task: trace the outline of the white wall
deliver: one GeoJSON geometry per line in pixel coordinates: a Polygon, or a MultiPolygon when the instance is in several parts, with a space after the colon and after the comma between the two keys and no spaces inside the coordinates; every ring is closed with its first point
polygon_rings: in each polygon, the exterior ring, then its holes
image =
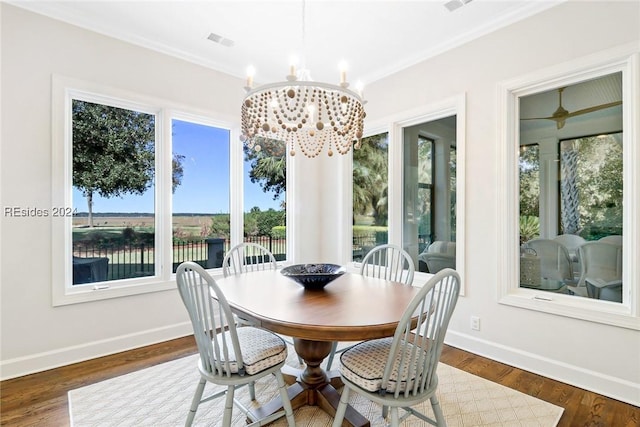
{"type": "MultiPolygon", "coordinates": [[[[425,62],[367,87],[367,120],[380,121],[386,116],[467,92],[466,293],[459,304],[447,339],[451,344],[640,405],[640,334],[636,332],[497,304],[496,239],[496,204],[497,82],[639,38],[639,3],[582,2],[562,5],[425,62]],[[483,329],[472,333],[468,327],[470,315],[480,316],[483,329]]],[[[2,4],[2,97],[1,206],[49,206],[51,199],[51,74],[55,73],[170,100],[207,111],[229,115],[239,113],[243,81],[2,4]]],[[[51,220],[1,217],[1,341],[0,356],[3,379],[190,333],[186,315],[175,290],[52,308],[51,301],[51,220]]],[[[341,178],[349,157],[325,159],[315,164],[299,155],[294,166],[295,183],[290,193],[297,201],[293,218],[296,261],[343,261],[349,250],[341,235],[334,233],[350,194],[341,178]]]]}
{"type": "MultiPolygon", "coordinates": [[[[166,100],[209,113],[214,118],[238,117],[243,94],[243,81],[214,71],[65,24],[2,3],[2,81],[2,133],[1,160],[2,206],[22,206],[50,208],[52,198],[51,187],[51,108],[52,74],[70,77],[166,100]]],[[[1,343],[0,356],[3,378],[22,374],[189,334],[191,328],[182,304],[175,290],[52,308],[51,285],[51,218],[13,218],[1,216],[1,343]]]]}
{"type": "Polygon", "coordinates": [[[498,143],[498,83],[618,45],[640,41],[640,2],[580,2],[566,3],[419,64],[367,87],[367,120],[379,122],[390,116],[466,92],[467,97],[466,150],[466,295],[459,301],[447,338],[448,343],[535,372],[640,405],[640,331],[610,326],[498,304],[497,291],[500,279],[496,268],[497,240],[501,225],[496,223],[497,209],[496,179],[498,143]],[[470,315],[481,318],[481,331],[470,330],[470,315]]]}

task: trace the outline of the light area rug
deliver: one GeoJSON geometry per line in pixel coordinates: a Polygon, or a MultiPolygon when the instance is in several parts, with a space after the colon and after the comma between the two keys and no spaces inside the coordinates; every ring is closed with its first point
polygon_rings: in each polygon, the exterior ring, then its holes
{"type": "MultiPolygon", "coordinates": [[[[199,377],[197,369],[197,355],[192,355],[77,389],[68,392],[70,418],[72,427],[166,427],[183,426],[186,418],[199,377]]],[[[502,427],[555,427],[563,412],[562,408],[481,378],[441,363],[438,369],[439,383],[437,395],[449,427],[489,426],[502,427]]],[[[269,375],[256,383],[257,402],[250,402],[247,388],[243,387],[236,391],[236,395],[246,406],[251,407],[265,403],[278,394],[275,379],[269,375]]],[[[224,397],[200,405],[194,421],[195,426],[210,427],[221,426],[224,397]]],[[[306,406],[295,411],[296,426],[309,427],[327,427],[332,425],[332,418],[316,407],[306,406]]],[[[351,405],[371,421],[372,427],[380,427],[388,425],[381,415],[381,408],[353,392],[350,401],[351,405]]],[[[239,409],[233,408],[233,427],[246,425],[246,419],[239,409]]],[[[417,418],[410,417],[402,423],[404,427],[430,425],[417,418]]],[[[300,367],[291,346],[287,363],[295,367],[300,367]]],[[[415,407],[432,417],[429,401],[415,407]]],[[[274,427],[286,426],[286,420],[280,419],[273,423],[274,427]]],[[[215,389],[215,385],[207,384],[205,394],[215,389]]]]}

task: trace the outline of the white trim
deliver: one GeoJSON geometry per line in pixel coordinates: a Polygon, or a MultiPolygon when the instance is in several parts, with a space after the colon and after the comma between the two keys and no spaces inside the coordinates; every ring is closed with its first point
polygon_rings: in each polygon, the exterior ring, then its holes
{"type": "MultiPolygon", "coordinates": [[[[174,289],[172,267],[172,256],[166,242],[170,242],[172,233],[171,220],[165,218],[172,213],[171,178],[172,153],[168,146],[171,142],[171,123],[173,118],[229,130],[230,156],[238,156],[239,168],[230,164],[230,174],[239,170],[240,178],[232,179],[229,190],[233,201],[237,199],[242,208],[242,147],[239,155],[233,148],[241,144],[232,144],[232,139],[239,126],[223,114],[198,110],[161,99],[146,96],[94,83],[52,74],[52,206],[71,206],[72,195],[71,144],[71,100],[77,99],[125,108],[156,115],[156,148],[155,165],[157,171],[155,185],[155,242],[156,270],[154,276],[105,282],[105,286],[77,285],[72,287],[72,271],[68,262],[71,258],[71,218],[51,218],[52,242],[51,272],[52,278],[52,306],[58,306],[174,289]],[[210,117],[223,117],[222,121],[210,117]]],[[[242,212],[238,216],[242,227],[242,212]]]]}
{"type": "Polygon", "coordinates": [[[190,322],[185,322],[114,337],[29,355],[0,361],[1,381],[67,365],[117,353],[178,338],[192,334],[193,330],[190,322]]]}
{"type": "MultiPolygon", "coordinates": [[[[353,253],[353,227],[352,223],[353,215],[353,153],[355,149],[353,146],[348,152],[336,159],[334,154],[333,173],[339,174],[341,184],[336,191],[337,195],[325,191],[321,192],[322,201],[319,206],[327,206],[337,200],[340,204],[342,212],[351,214],[339,215],[339,225],[335,231],[336,235],[335,238],[338,243],[339,254],[334,257],[343,264],[347,264],[352,261],[353,253]]],[[[331,254],[323,253],[323,259],[332,259],[331,254]]],[[[325,171],[323,174],[331,173],[325,171]]],[[[329,163],[325,162],[325,167],[329,163]]]]}
{"type": "MultiPolygon", "coordinates": [[[[389,123],[388,144],[388,190],[387,194],[388,200],[388,243],[403,247],[403,225],[404,203],[404,161],[403,134],[402,130],[403,124],[399,118],[389,123]]],[[[411,120],[417,116],[412,115],[404,116],[405,120],[411,120]]]]}
{"type": "MultiPolygon", "coordinates": [[[[243,144],[237,143],[235,144],[231,143],[230,150],[230,186],[231,190],[230,199],[230,243],[232,247],[241,243],[244,241],[244,171],[243,172],[244,163],[243,144]]],[[[238,141],[240,133],[238,128],[233,129],[230,141],[238,141]]]]}
{"type": "Polygon", "coordinates": [[[640,384],[634,383],[625,379],[603,374],[599,372],[577,367],[571,364],[548,358],[512,347],[485,340],[466,334],[449,329],[444,343],[465,350],[475,354],[555,380],[563,382],[640,407],[640,384]]]}
{"type": "Polygon", "coordinates": [[[456,220],[456,270],[461,276],[461,296],[465,295],[465,282],[466,212],[465,202],[466,162],[466,94],[462,93],[456,96],[410,110],[398,113],[388,118],[390,122],[389,127],[390,152],[389,167],[389,243],[401,244],[402,240],[403,196],[403,174],[393,174],[392,171],[403,170],[403,157],[402,148],[403,128],[456,115],[456,155],[457,163],[456,174],[457,191],[456,220]]]}
{"type": "Polygon", "coordinates": [[[498,133],[501,137],[498,146],[497,200],[498,260],[497,266],[498,300],[503,304],[632,329],[640,330],[640,270],[636,267],[640,249],[640,225],[637,220],[637,215],[640,210],[640,197],[637,190],[640,186],[640,174],[637,170],[640,165],[640,150],[637,146],[640,109],[640,52],[640,46],[636,43],[632,43],[542,70],[498,84],[498,133]],[[623,72],[623,132],[624,162],[623,215],[624,241],[623,278],[627,291],[623,303],[613,303],[585,298],[540,292],[519,287],[517,259],[518,255],[518,190],[517,151],[514,142],[518,140],[519,97],[605,75],[615,72],[623,72]]]}
{"type": "MultiPolygon", "coordinates": [[[[73,5],[60,2],[36,2],[12,0],[3,0],[10,4],[40,14],[101,34],[196,64],[242,79],[246,78],[243,69],[221,60],[215,55],[204,57],[138,34],[118,28],[114,28],[97,17],[88,18],[80,15],[73,5]]],[[[482,26],[478,27],[417,53],[403,61],[396,61],[382,65],[378,68],[361,77],[365,83],[370,84],[431,58],[501,29],[563,3],[568,0],[550,0],[526,2],[520,7],[486,22],[482,26]]]]}

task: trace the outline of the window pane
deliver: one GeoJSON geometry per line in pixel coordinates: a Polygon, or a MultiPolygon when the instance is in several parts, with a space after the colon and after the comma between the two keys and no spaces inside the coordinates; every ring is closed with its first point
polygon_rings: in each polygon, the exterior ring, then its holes
{"type": "Polygon", "coordinates": [[[451,197],[450,204],[450,210],[451,220],[450,224],[451,230],[451,241],[456,241],[456,222],[457,214],[456,216],[457,206],[457,154],[456,147],[452,146],[450,149],[449,158],[449,175],[450,189],[449,189],[451,197]]]}
{"type": "Polygon", "coordinates": [[[521,120],[519,171],[520,209],[520,287],[618,302],[623,301],[622,266],[623,200],[623,184],[622,107],[620,99],[622,91],[621,73],[609,75],[521,98],[521,109],[528,112],[528,120],[521,120]],[[539,116],[534,109],[552,110],[557,103],[562,104],[562,95],[570,96],[575,105],[569,114],[557,106],[557,112],[549,116],[539,116]]]}
{"type": "Polygon", "coordinates": [[[267,248],[275,257],[279,261],[286,259],[286,145],[283,141],[265,140],[260,143],[260,150],[251,149],[247,146],[244,147],[245,158],[244,165],[244,241],[257,243],[267,248]]]}
{"type": "Polygon", "coordinates": [[[225,244],[229,240],[230,167],[229,169],[230,131],[203,124],[173,119],[172,124],[172,182],[173,186],[172,211],[172,235],[173,273],[181,262],[194,261],[206,268],[221,268],[225,244]]]}
{"type": "Polygon", "coordinates": [[[446,267],[455,268],[456,248],[455,239],[457,171],[456,156],[456,117],[452,116],[405,128],[403,134],[404,169],[403,198],[403,247],[412,257],[418,271],[434,273],[446,267]]]}
{"type": "Polygon", "coordinates": [[[538,143],[520,147],[519,159],[520,199],[520,244],[539,236],[540,232],[539,210],[540,202],[540,169],[539,148],[538,143]]]}
{"type": "Polygon", "coordinates": [[[579,234],[587,240],[595,240],[608,235],[622,235],[622,163],[623,159],[622,146],[622,133],[612,134],[561,141],[560,150],[561,178],[561,232],[565,234],[579,234]]]}
{"type": "Polygon", "coordinates": [[[155,214],[154,209],[155,115],[78,100],[72,100],[73,173],[73,204],[78,213],[73,220],[72,240],[73,244],[73,285],[155,275],[155,214]]]}
{"type": "Polygon", "coordinates": [[[418,201],[416,209],[416,217],[418,221],[418,251],[421,252],[432,242],[432,227],[433,171],[433,140],[422,137],[418,137],[418,180],[417,184],[418,188],[418,201]]]}
{"type": "Polygon", "coordinates": [[[388,224],[388,134],[384,133],[377,135],[363,138],[360,148],[353,150],[353,261],[361,261],[368,251],[376,245],[384,244],[388,242],[387,228],[388,224]]]}

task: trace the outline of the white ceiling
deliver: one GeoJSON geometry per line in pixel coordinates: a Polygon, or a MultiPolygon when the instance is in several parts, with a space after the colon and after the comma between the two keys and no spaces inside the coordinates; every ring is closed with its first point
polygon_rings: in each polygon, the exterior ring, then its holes
{"type": "MultiPolygon", "coordinates": [[[[576,83],[566,86],[563,92],[562,101],[562,107],[571,112],[622,100],[622,73],[617,72],[597,78],[576,83]]],[[[558,106],[560,101],[558,90],[554,89],[526,96],[520,98],[520,114],[521,118],[544,117],[551,116],[558,106]]],[[[621,121],[622,105],[609,108],[574,117],[569,119],[571,123],[606,117],[612,117],[617,116],[621,121]]],[[[520,131],[526,131],[547,128],[555,132],[555,121],[544,120],[525,120],[520,122],[520,131]]]]}
{"type": "Polygon", "coordinates": [[[283,80],[289,69],[289,64],[293,56],[305,61],[313,80],[337,83],[339,79],[339,64],[342,60],[348,64],[347,78],[352,84],[359,81],[365,85],[402,69],[483,35],[554,6],[566,0],[463,0],[459,4],[467,3],[451,12],[445,5],[449,0],[351,0],[345,1],[311,0],[252,1],[244,0],[102,1],[75,0],[69,1],[6,0],[8,3],[104,34],[206,66],[239,77],[244,77],[249,65],[256,69],[255,82],[260,83],[283,80]],[[211,32],[235,42],[231,48],[206,39],[211,32]]]}

